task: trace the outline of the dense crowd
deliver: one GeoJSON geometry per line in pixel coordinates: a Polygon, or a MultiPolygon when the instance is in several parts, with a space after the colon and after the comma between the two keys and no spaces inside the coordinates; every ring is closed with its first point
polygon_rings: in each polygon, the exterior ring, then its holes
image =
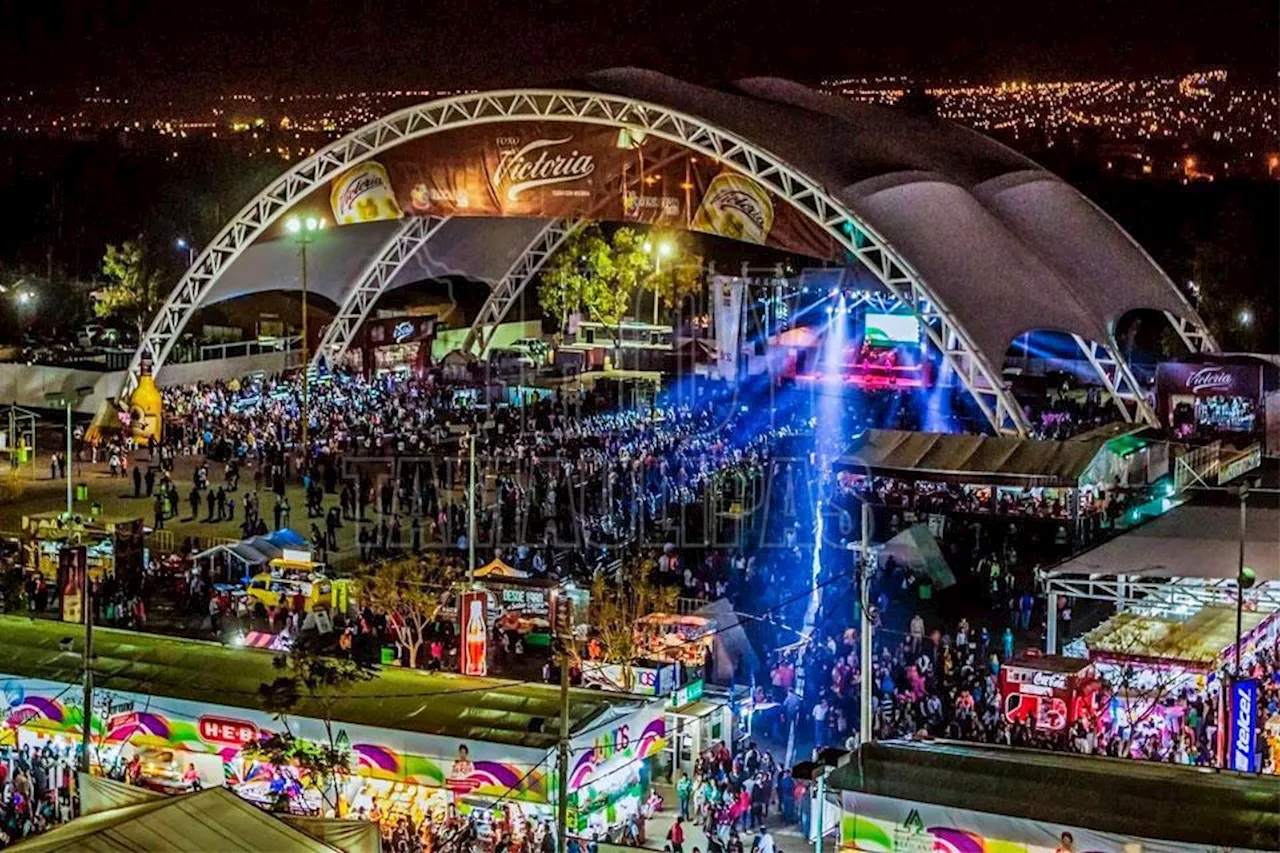
{"type": "Polygon", "coordinates": [[[0,849],[39,833],[67,818],[71,814],[75,795],[75,755],[69,750],[59,750],[50,744],[34,749],[30,745],[0,747],[0,849]]]}

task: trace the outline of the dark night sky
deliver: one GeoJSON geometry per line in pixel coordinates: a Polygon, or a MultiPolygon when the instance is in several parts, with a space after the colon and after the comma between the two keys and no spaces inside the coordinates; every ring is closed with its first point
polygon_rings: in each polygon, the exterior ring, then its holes
{"type": "Polygon", "coordinates": [[[216,90],[311,91],[350,87],[516,85],[556,81],[593,68],[636,64],[700,81],[717,82],[749,74],[774,74],[807,81],[839,73],[878,73],[988,77],[1171,73],[1218,65],[1274,83],[1277,69],[1278,0],[1002,0],[965,4],[905,0],[752,2],[669,0],[542,0],[385,0],[232,2],[228,0],[0,0],[0,82],[41,88],[102,85],[104,90],[135,95],[200,87],[216,90]]]}

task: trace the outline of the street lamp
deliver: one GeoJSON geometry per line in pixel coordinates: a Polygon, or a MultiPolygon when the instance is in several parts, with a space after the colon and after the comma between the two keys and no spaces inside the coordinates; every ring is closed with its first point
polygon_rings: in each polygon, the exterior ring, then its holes
{"type": "Polygon", "coordinates": [[[299,247],[301,264],[302,315],[301,344],[302,356],[301,437],[302,441],[304,474],[310,467],[309,434],[309,368],[308,345],[308,281],[307,246],[315,240],[316,236],[324,227],[324,219],[311,216],[302,219],[293,215],[285,222],[286,229],[294,238],[299,247]]]}
{"type": "Polygon", "coordinates": [[[73,408],[92,392],[93,388],[89,386],[76,388],[72,393],[54,392],[46,393],[45,399],[53,407],[65,408],[66,416],[66,457],[64,461],[64,465],[66,484],[66,516],[69,522],[73,515],[73,501],[71,457],[73,453],[73,408]]]}
{"type": "Polygon", "coordinates": [[[661,275],[662,259],[671,257],[674,253],[676,247],[668,240],[662,239],[656,245],[647,239],[643,245],[643,250],[646,254],[655,255],[655,276],[653,300],[653,306],[652,325],[658,325],[658,308],[659,296],[656,277],[661,275]]]}
{"type": "Polygon", "coordinates": [[[178,237],[175,242],[176,248],[180,251],[186,251],[188,259],[188,266],[194,265],[195,249],[184,237],[178,237]]]}

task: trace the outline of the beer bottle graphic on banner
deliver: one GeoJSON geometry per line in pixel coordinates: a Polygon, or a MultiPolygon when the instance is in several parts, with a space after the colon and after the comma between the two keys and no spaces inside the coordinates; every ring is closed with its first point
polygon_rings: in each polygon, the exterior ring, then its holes
{"type": "Polygon", "coordinates": [[[487,632],[485,616],[486,595],[482,592],[465,593],[462,598],[464,623],[463,632],[463,674],[482,676],[487,673],[487,632]]]}

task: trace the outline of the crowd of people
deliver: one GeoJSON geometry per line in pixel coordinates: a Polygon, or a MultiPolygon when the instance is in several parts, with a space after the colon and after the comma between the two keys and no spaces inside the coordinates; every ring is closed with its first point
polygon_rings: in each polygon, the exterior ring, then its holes
{"type": "Polygon", "coordinates": [[[71,815],[76,794],[75,783],[75,756],[71,750],[60,750],[47,742],[43,747],[33,748],[29,745],[0,747],[0,849],[42,832],[71,815]]]}

